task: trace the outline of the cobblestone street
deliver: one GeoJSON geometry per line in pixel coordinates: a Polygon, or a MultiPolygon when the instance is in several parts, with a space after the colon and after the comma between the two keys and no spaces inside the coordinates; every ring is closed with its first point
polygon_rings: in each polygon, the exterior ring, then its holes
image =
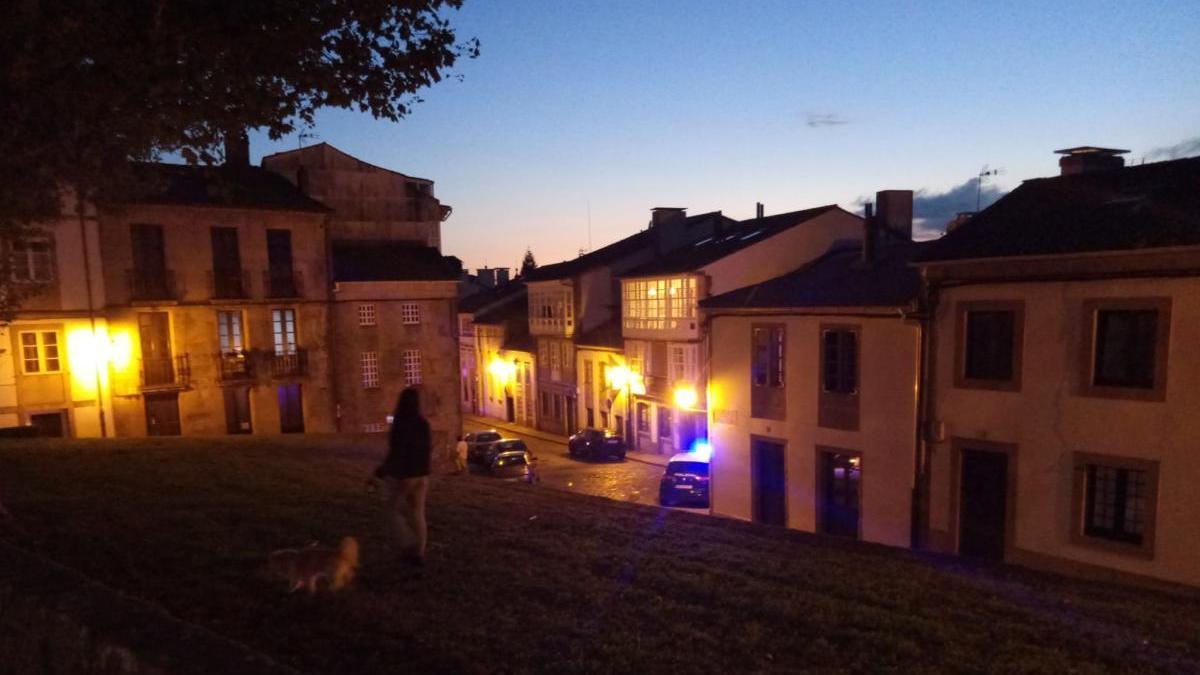
{"type": "MultiPolygon", "coordinates": [[[[576,460],[569,457],[565,445],[555,442],[503,430],[504,436],[522,438],[538,458],[537,472],[543,486],[604,497],[616,500],[652,505],[658,505],[658,483],[663,471],[662,467],[631,460],[620,462],[609,462],[576,460]]],[[[491,428],[472,420],[464,420],[464,431],[468,433],[491,428]]]]}

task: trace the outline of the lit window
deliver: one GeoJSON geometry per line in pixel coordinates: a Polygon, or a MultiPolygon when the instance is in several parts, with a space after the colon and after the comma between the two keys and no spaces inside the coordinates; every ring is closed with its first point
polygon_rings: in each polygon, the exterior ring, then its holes
{"type": "Polygon", "coordinates": [[[291,355],[297,352],[295,309],[272,309],[272,322],[274,351],[276,355],[291,355]]]}
{"type": "Polygon", "coordinates": [[[753,345],[752,384],[756,387],[770,387],[775,388],[784,386],[784,328],[780,326],[755,326],[752,331],[753,345]]]}
{"type": "Polygon", "coordinates": [[[17,282],[44,282],[54,280],[54,265],[53,248],[50,242],[45,240],[14,241],[11,248],[12,279],[17,282]]]}
{"type": "Polygon", "coordinates": [[[43,373],[53,373],[61,371],[57,333],[53,331],[41,331],[21,333],[22,360],[24,372],[28,374],[43,373]]]}
{"type": "Polygon", "coordinates": [[[376,325],[376,309],[374,303],[364,303],[357,306],[358,323],[360,327],[368,327],[376,325]]]}
{"type": "Polygon", "coordinates": [[[405,350],[403,353],[403,363],[406,386],[413,386],[422,383],[421,356],[419,350],[405,350]]]}
{"type": "Polygon", "coordinates": [[[362,386],[365,389],[379,388],[378,354],[374,351],[366,351],[361,353],[360,363],[362,386]]]}
{"type": "Polygon", "coordinates": [[[663,329],[690,328],[697,314],[696,279],[690,276],[665,279],[628,281],[623,284],[623,323],[626,328],[641,329],[663,329]]]}
{"type": "Polygon", "coordinates": [[[218,327],[220,351],[223,355],[240,353],[244,351],[242,316],[241,311],[218,311],[218,327]]]}
{"type": "Polygon", "coordinates": [[[402,323],[408,325],[420,323],[420,306],[416,303],[403,303],[401,307],[402,313],[402,323]]]}

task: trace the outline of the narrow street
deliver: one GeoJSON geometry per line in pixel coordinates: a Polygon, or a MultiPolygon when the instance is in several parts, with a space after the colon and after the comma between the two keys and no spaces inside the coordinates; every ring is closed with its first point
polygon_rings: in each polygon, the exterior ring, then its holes
{"type": "MultiPolygon", "coordinates": [[[[663,471],[662,467],[631,460],[620,462],[588,461],[571,459],[564,444],[502,430],[506,437],[522,438],[538,459],[537,471],[542,486],[604,497],[616,500],[651,505],[658,505],[658,484],[663,471]]],[[[464,432],[468,433],[492,428],[471,420],[464,420],[464,432]]],[[[687,509],[704,514],[705,509],[687,509]]]]}

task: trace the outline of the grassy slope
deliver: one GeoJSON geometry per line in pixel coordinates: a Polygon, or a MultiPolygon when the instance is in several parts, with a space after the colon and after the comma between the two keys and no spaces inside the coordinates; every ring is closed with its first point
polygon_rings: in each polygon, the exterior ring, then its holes
{"type": "Polygon", "coordinates": [[[1007,569],[977,569],[957,561],[744,524],[473,478],[437,478],[430,495],[431,565],[420,574],[390,564],[379,502],[365,496],[360,484],[378,457],[379,447],[342,439],[42,443],[0,445],[0,494],[44,553],[115,587],[153,600],[182,618],[208,626],[311,672],[394,673],[399,666],[449,671],[552,670],[563,672],[818,670],[997,672],[1200,671],[1200,601],[1007,569]],[[361,537],[366,560],[353,591],[316,600],[287,595],[262,565],[269,550],[317,539],[330,542],[349,532],[361,537]]]}

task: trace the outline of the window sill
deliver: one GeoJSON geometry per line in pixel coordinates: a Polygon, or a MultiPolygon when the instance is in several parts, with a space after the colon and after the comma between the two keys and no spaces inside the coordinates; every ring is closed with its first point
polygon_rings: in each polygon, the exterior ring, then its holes
{"type": "Polygon", "coordinates": [[[1083,397],[1128,400],[1151,402],[1165,402],[1165,386],[1161,386],[1151,389],[1132,387],[1102,386],[1101,385],[1085,384],[1078,394],[1083,397]]]}
{"type": "Polygon", "coordinates": [[[1077,531],[1072,534],[1071,541],[1076,547],[1134,558],[1153,560],[1154,554],[1152,541],[1140,544],[1125,543],[1088,535],[1077,531]]]}
{"type": "Polygon", "coordinates": [[[1019,393],[1021,390],[1021,382],[1018,380],[994,380],[965,378],[960,376],[955,378],[954,387],[960,389],[969,389],[998,391],[1019,393]]]}

